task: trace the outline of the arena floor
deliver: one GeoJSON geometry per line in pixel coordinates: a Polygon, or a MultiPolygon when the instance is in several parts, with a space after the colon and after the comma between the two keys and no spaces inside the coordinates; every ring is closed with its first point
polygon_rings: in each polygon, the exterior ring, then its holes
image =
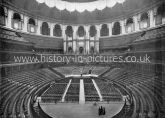
{"type": "Polygon", "coordinates": [[[119,112],[122,108],[124,104],[124,102],[110,102],[109,104],[101,103],[97,104],[96,106],[91,103],[85,104],[83,105],[71,103],[60,103],[56,104],[50,103],[40,103],[40,104],[42,108],[45,112],[46,113],[50,116],[54,118],[109,118],[113,116],[119,112]],[[98,110],[99,106],[101,106],[105,107],[106,111],[106,115],[102,116],[104,115],[99,116],[98,114],[98,110]]]}

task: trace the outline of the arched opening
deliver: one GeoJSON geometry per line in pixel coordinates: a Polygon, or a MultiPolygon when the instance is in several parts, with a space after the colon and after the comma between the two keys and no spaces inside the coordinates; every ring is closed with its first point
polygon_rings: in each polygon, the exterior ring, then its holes
{"type": "Polygon", "coordinates": [[[140,18],[140,28],[142,29],[150,27],[149,26],[149,21],[148,12],[147,14],[146,12],[142,14],[140,18]]]}
{"type": "Polygon", "coordinates": [[[112,30],[112,35],[119,35],[121,32],[121,27],[119,22],[115,22],[112,30]]]}
{"type": "Polygon", "coordinates": [[[20,14],[16,13],[14,13],[13,16],[13,27],[14,29],[18,29],[21,30],[22,28],[22,22],[20,14]]]}
{"type": "Polygon", "coordinates": [[[94,48],[93,45],[90,49],[90,54],[94,54],[94,48]]]}
{"type": "Polygon", "coordinates": [[[68,52],[70,55],[73,51],[72,47],[68,47],[68,52]]]}
{"type": "Polygon", "coordinates": [[[57,37],[61,37],[62,36],[62,32],[61,27],[59,24],[56,24],[54,28],[53,35],[57,37]]]}
{"type": "Polygon", "coordinates": [[[100,32],[100,36],[109,36],[109,29],[107,25],[108,24],[103,24],[100,32]]]}
{"type": "Polygon", "coordinates": [[[30,18],[28,22],[28,31],[32,33],[36,32],[36,25],[35,27],[36,23],[35,25],[35,20],[31,18],[30,18]]]}
{"type": "Polygon", "coordinates": [[[161,25],[159,24],[165,23],[165,4],[164,4],[160,6],[159,7],[157,10],[156,21],[156,25],[161,25]]]}
{"type": "Polygon", "coordinates": [[[30,18],[28,23],[31,25],[35,25],[35,20],[31,18],[30,18]]]}
{"type": "Polygon", "coordinates": [[[96,36],[96,30],[95,26],[91,26],[90,29],[90,37],[92,37],[96,36]]]}
{"type": "Polygon", "coordinates": [[[42,35],[50,35],[50,29],[47,22],[43,22],[42,24],[41,31],[42,35]]]}
{"type": "Polygon", "coordinates": [[[78,36],[81,37],[85,36],[85,31],[83,26],[80,26],[78,29],[78,36]]]}
{"type": "Polygon", "coordinates": [[[5,17],[6,17],[4,8],[0,6],[0,25],[5,25],[5,17]]]}
{"type": "Polygon", "coordinates": [[[67,28],[65,32],[65,33],[68,37],[72,37],[73,35],[73,30],[71,26],[67,26],[67,28]]]}
{"type": "Polygon", "coordinates": [[[83,47],[79,47],[79,53],[82,54],[83,54],[84,50],[84,48],[83,47]]]}
{"type": "Polygon", "coordinates": [[[129,33],[134,31],[134,29],[133,18],[129,18],[128,20],[127,18],[126,25],[126,32],[129,33]]]}
{"type": "Polygon", "coordinates": [[[5,16],[5,12],[3,7],[1,5],[0,7],[0,16],[5,16]]]}
{"type": "Polygon", "coordinates": [[[20,14],[16,13],[14,13],[13,18],[15,20],[21,21],[21,17],[20,14]]]}

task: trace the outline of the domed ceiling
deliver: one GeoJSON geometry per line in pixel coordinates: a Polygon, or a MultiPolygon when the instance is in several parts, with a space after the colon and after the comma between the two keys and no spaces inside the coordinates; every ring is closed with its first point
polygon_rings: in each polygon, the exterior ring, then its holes
{"type": "MultiPolygon", "coordinates": [[[[52,20],[55,22],[70,24],[89,24],[105,22],[110,22],[115,19],[123,17],[130,17],[130,14],[143,10],[144,10],[152,5],[156,4],[161,1],[163,1],[163,0],[5,0],[6,3],[10,2],[11,3],[15,6],[18,8],[16,9],[22,10],[22,9],[26,11],[32,15],[43,18],[52,20]],[[82,4],[87,4],[99,2],[99,1],[103,1],[101,2],[106,5],[105,6],[105,8],[101,8],[103,5],[99,4],[99,6],[94,6],[90,5],[89,7],[90,7],[88,10],[87,6],[84,11],[78,12],[80,11],[73,9],[75,10],[70,11],[66,8],[71,8],[71,6],[66,6],[66,4],[65,3],[63,9],[60,10],[60,5],[57,4],[59,3],[61,2],[73,4],[75,3],[82,4]],[[108,6],[111,1],[111,3],[115,1],[116,1],[115,4],[110,7],[108,7],[108,6]],[[55,4],[51,4],[50,6],[51,1],[53,2],[56,1],[60,1],[55,4]],[[91,11],[87,11],[92,8],[96,8],[91,11]]],[[[77,8],[79,8],[79,6],[74,7],[77,8]]]]}

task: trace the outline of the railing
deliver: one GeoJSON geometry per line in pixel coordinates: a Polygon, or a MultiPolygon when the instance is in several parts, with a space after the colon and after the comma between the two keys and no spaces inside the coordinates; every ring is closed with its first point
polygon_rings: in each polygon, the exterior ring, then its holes
{"type": "Polygon", "coordinates": [[[156,38],[165,37],[165,25],[161,25],[156,28],[147,30],[148,31],[143,31],[140,37],[137,38],[136,41],[145,40],[152,39],[156,38]]]}
{"type": "Polygon", "coordinates": [[[29,42],[25,40],[18,32],[10,30],[6,28],[2,27],[0,27],[0,38],[6,39],[19,41],[24,42],[29,42]]]}
{"type": "Polygon", "coordinates": [[[107,50],[111,51],[113,49],[129,48],[129,46],[135,43],[143,40],[156,39],[163,37],[165,37],[165,25],[161,25],[159,26],[145,30],[143,30],[139,32],[135,32],[128,34],[119,36],[105,37],[100,37],[100,51],[103,52],[107,50]]]}

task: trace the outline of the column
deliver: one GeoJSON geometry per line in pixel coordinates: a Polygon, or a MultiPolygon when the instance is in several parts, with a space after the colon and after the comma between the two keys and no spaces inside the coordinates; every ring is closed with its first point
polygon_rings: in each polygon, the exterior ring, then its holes
{"type": "Polygon", "coordinates": [[[85,44],[86,52],[84,53],[89,54],[89,26],[85,26],[86,36],[86,40],[85,44]]]}
{"type": "Polygon", "coordinates": [[[66,38],[65,29],[66,31],[66,26],[65,25],[61,25],[62,31],[62,37],[65,38],[66,38]]]}
{"type": "Polygon", "coordinates": [[[150,10],[149,13],[150,23],[150,27],[152,27],[150,28],[155,27],[154,14],[154,10],[150,10]]]}
{"type": "Polygon", "coordinates": [[[66,30],[66,26],[62,25],[61,27],[62,29],[62,33],[63,43],[63,47],[64,53],[67,53],[67,44],[68,46],[67,41],[65,31],[66,30]]]}
{"type": "Polygon", "coordinates": [[[76,39],[77,38],[77,34],[78,26],[73,26],[73,39],[76,39]]]}
{"type": "MultiPolygon", "coordinates": [[[[5,17],[5,25],[7,28],[8,22],[8,17],[5,17]]],[[[7,14],[8,16],[8,11],[6,7],[4,7],[5,14],[6,12],[7,14]]]]}
{"type": "Polygon", "coordinates": [[[54,36],[53,33],[55,24],[54,23],[50,23],[50,36],[54,37],[52,36],[54,36]]]}
{"type": "Polygon", "coordinates": [[[134,23],[135,31],[139,31],[140,30],[139,25],[140,18],[139,15],[134,15],[136,16],[133,16],[134,23]]]}
{"type": "Polygon", "coordinates": [[[112,23],[110,23],[108,24],[109,32],[109,36],[112,36],[112,23]]]}
{"type": "Polygon", "coordinates": [[[24,16],[24,20],[23,29],[24,32],[27,32],[28,18],[27,16],[24,16]]]}
{"type": "Polygon", "coordinates": [[[64,53],[66,53],[66,41],[63,41],[63,45],[64,53]]]}
{"type": "Polygon", "coordinates": [[[40,20],[38,20],[37,33],[37,35],[41,35],[42,34],[41,31],[42,21],[40,20]]]}
{"type": "Polygon", "coordinates": [[[51,24],[52,23],[48,22],[49,34],[50,37],[51,35],[51,24]]]}
{"type": "Polygon", "coordinates": [[[96,50],[98,54],[99,52],[99,41],[97,41],[96,44],[96,50]]]}
{"type": "Polygon", "coordinates": [[[13,15],[13,11],[8,9],[8,13],[7,22],[7,26],[8,28],[12,28],[12,23],[13,15]]]}
{"type": "Polygon", "coordinates": [[[97,35],[97,37],[101,37],[100,36],[101,25],[96,25],[97,35]]]}
{"type": "Polygon", "coordinates": [[[84,26],[84,27],[86,34],[86,38],[89,39],[89,26],[84,26]]]}
{"type": "Polygon", "coordinates": [[[73,36],[71,37],[72,41],[72,53],[74,53],[73,48],[74,50],[74,43],[73,36]]]}
{"type": "Polygon", "coordinates": [[[90,26],[88,26],[87,31],[88,31],[87,42],[86,47],[87,45],[87,54],[91,53],[90,52],[90,26]]]}
{"type": "Polygon", "coordinates": [[[121,34],[125,34],[126,33],[125,30],[125,20],[121,20],[123,21],[120,21],[121,27],[121,32],[122,30],[121,34]]]}
{"type": "Polygon", "coordinates": [[[96,27],[97,33],[96,38],[94,44],[95,52],[98,52],[99,50],[99,41],[100,35],[101,25],[97,25],[96,27]],[[97,43],[95,42],[98,41],[97,43]]]}
{"type": "Polygon", "coordinates": [[[73,52],[76,53],[77,43],[76,45],[77,35],[78,26],[73,26],[73,52]]]}

